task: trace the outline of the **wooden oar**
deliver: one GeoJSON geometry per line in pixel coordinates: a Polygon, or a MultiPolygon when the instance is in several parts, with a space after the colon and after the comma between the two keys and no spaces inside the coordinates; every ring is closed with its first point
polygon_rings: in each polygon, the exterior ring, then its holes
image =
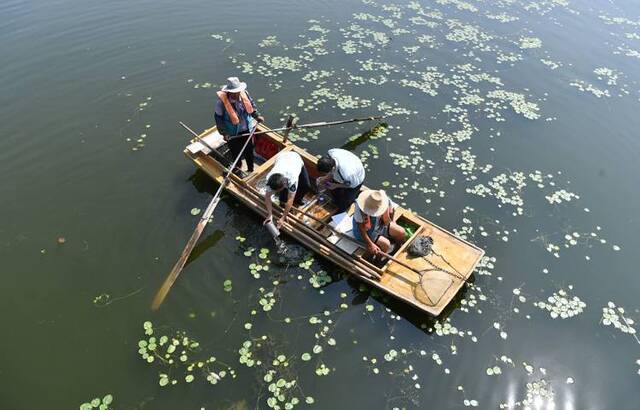
{"type": "MultiPolygon", "coordinates": [[[[248,146],[257,127],[256,125],[252,130],[242,148],[232,164],[229,168],[225,177],[208,206],[202,215],[192,235],[183,250],[181,255],[161,287],[155,296],[150,309],[155,311],[159,308],[182,270],[187,261],[189,256],[209,221],[219,201],[221,194],[228,183],[232,172],[241,158],[245,149],[248,146]]],[[[197,137],[196,133],[186,126],[186,128],[197,137]]]]}

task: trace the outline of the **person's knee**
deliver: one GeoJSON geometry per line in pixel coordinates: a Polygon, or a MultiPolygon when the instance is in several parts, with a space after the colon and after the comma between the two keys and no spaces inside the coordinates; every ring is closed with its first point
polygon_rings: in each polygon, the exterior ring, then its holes
{"type": "Polygon", "coordinates": [[[395,223],[391,223],[390,225],[389,232],[391,237],[396,241],[404,241],[405,237],[405,232],[403,228],[397,224],[395,223]]]}
{"type": "Polygon", "coordinates": [[[381,236],[377,239],[376,243],[380,248],[383,252],[388,253],[389,250],[391,246],[390,242],[386,237],[382,236],[381,236]]]}

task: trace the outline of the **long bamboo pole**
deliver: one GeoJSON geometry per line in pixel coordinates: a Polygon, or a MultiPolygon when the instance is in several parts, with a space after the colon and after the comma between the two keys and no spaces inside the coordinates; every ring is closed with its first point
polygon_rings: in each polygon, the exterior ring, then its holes
{"type": "MultiPolygon", "coordinates": [[[[360,118],[355,118],[346,120],[328,121],[296,125],[289,126],[257,132],[253,135],[259,135],[268,133],[272,132],[292,130],[297,129],[314,128],[344,124],[356,122],[360,122],[376,120],[385,119],[391,116],[374,116],[370,117],[360,118]]],[[[230,139],[237,138],[248,135],[249,134],[239,134],[239,135],[230,137],[230,139]]]]}
{"type": "MultiPolygon", "coordinates": [[[[359,256],[355,256],[365,265],[359,267],[366,276],[371,279],[380,279],[381,275],[376,271],[376,267],[359,256]]],[[[316,231],[294,217],[290,220],[295,222],[295,227],[301,230],[305,230],[309,234],[315,237],[319,241],[324,241],[327,239],[316,231]]],[[[240,186],[240,188],[248,192],[258,201],[260,201],[264,199],[260,193],[252,186],[242,184],[238,181],[232,180],[235,184],[240,186]]],[[[349,258],[352,256],[345,251],[337,247],[334,251],[341,253],[343,258],[349,258]]],[[[282,207],[275,206],[273,209],[277,216],[282,214],[283,210],[279,209],[282,207]]],[[[297,209],[299,208],[292,207],[292,209],[297,209]]]]}
{"type": "MultiPolygon", "coordinates": [[[[151,309],[155,311],[159,308],[169,292],[172,286],[181,272],[197,242],[209,221],[219,201],[224,188],[228,183],[233,171],[237,165],[257,128],[258,126],[254,127],[242,148],[232,164],[229,168],[225,177],[205,211],[203,213],[195,229],[182,252],[178,260],[165,280],[163,284],[156,294],[151,305],[151,309]]],[[[192,130],[186,127],[190,131],[195,134],[192,130]]]]}

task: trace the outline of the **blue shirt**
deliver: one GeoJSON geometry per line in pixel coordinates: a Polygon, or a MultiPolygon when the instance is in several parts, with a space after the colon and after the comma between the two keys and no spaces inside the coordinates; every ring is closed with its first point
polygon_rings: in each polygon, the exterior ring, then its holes
{"type": "MultiPolygon", "coordinates": [[[[221,132],[231,136],[247,132],[254,125],[254,121],[250,114],[247,113],[241,98],[239,98],[235,101],[229,99],[229,102],[237,114],[239,119],[239,125],[233,125],[228,114],[225,109],[223,102],[218,97],[215,107],[215,115],[214,115],[217,127],[221,132]]],[[[250,95],[245,91],[254,109],[254,114],[256,111],[256,107],[254,102],[250,95]]]]}

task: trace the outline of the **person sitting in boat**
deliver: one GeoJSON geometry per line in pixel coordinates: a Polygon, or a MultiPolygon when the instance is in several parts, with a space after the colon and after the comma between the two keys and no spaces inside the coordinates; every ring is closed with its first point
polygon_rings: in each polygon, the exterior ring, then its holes
{"type": "Polygon", "coordinates": [[[384,190],[366,190],[361,192],[356,201],[356,207],[353,215],[354,227],[352,232],[354,237],[365,244],[368,251],[374,255],[378,255],[380,251],[387,253],[391,252],[392,246],[390,239],[397,243],[402,243],[405,239],[405,233],[404,229],[393,221],[393,214],[394,210],[397,206],[386,194],[384,190]]]}
{"type": "MultiPolygon", "coordinates": [[[[248,137],[249,136],[237,136],[240,134],[248,134],[254,127],[256,121],[260,123],[264,121],[264,117],[259,114],[254,102],[246,90],[247,85],[236,77],[229,77],[226,84],[221,90],[217,92],[217,98],[214,117],[218,131],[227,142],[230,150],[234,158],[238,156],[248,137]]],[[[246,164],[248,172],[253,172],[254,166],[254,149],[253,142],[250,142],[242,154],[246,164]]],[[[238,167],[232,171],[238,172],[238,167]]]]}
{"type": "Polygon", "coordinates": [[[319,192],[324,187],[329,189],[334,203],[338,208],[337,213],[341,213],[348,209],[351,204],[355,201],[365,178],[365,172],[364,167],[360,159],[356,155],[349,151],[339,148],[329,149],[326,155],[319,159],[317,163],[317,169],[321,176],[316,180],[319,192]]]}
{"type": "Polygon", "coordinates": [[[267,190],[265,194],[265,204],[267,211],[267,217],[264,222],[264,225],[272,221],[272,202],[271,198],[273,194],[278,194],[280,205],[284,207],[284,211],[276,225],[280,228],[287,218],[292,205],[300,206],[304,204],[303,199],[305,194],[310,191],[310,184],[308,174],[301,156],[297,153],[293,151],[285,151],[277,154],[273,167],[267,175],[267,190]]]}

